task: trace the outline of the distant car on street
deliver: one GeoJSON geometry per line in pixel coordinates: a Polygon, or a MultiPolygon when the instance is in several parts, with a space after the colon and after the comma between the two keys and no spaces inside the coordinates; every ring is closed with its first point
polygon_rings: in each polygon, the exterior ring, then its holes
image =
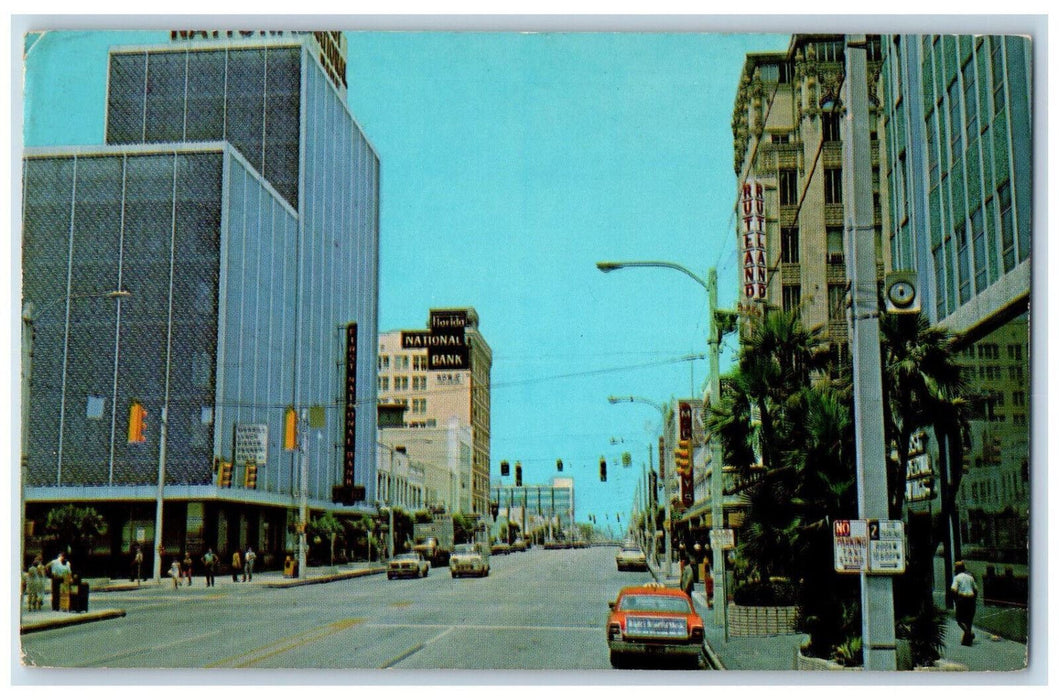
{"type": "Polygon", "coordinates": [[[624,545],[617,553],[615,557],[618,571],[646,571],[648,568],[645,554],[640,547],[633,545],[624,545]]]}
{"type": "Polygon", "coordinates": [[[395,578],[404,577],[411,577],[422,578],[429,575],[430,564],[417,552],[410,552],[408,553],[398,554],[389,561],[387,569],[387,578],[391,580],[395,578]]]}
{"type": "Polygon", "coordinates": [[[511,547],[508,543],[504,542],[496,542],[491,545],[491,553],[495,555],[501,555],[508,554],[512,551],[511,547]]]}
{"type": "Polygon", "coordinates": [[[611,601],[606,630],[611,665],[616,668],[622,668],[632,656],[637,656],[658,659],[678,659],[694,663],[697,668],[705,668],[703,620],[695,611],[691,598],[679,589],[665,587],[657,582],[622,588],[615,601],[611,601]]]}
{"type": "Polygon", "coordinates": [[[453,578],[471,575],[482,577],[489,575],[490,569],[488,556],[481,544],[473,543],[456,545],[449,560],[450,573],[453,578]]]}

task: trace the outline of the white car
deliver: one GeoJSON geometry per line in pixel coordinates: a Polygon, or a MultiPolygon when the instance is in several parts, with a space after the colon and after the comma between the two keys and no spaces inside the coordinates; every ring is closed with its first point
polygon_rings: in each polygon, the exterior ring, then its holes
{"type": "Polygon", "coordinates": [[[391,580],[400,577],[411,577],[422,578],[429,575],[429,564],[418,552],[410,552],[395,556],[389,561],[387,571],[387,578],[391,580]]]}
{"type": "Polygon", "coordinates": [[[616,564],[618,571],[626,571],[630,570],[639,571],[645,571],[648,569],[646,557],[642,549],[637,546],[624,545],[616,555],[616,564]]]}
{"type": "Polygon", "coordinates": [[[455,547],[450,557],[449,564],[450,572],[453,578],[469,575],[481,576],[488,576],[490,570],[488,556],[481,544],[460,544],[455,547]]]}

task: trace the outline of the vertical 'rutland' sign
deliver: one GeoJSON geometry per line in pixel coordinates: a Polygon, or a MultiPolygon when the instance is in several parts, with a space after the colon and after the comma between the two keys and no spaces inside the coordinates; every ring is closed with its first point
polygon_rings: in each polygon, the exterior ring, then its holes
{"type": "Polygon", "coordinates": [[[467,318],[465,310],[453,310],[435,311],[431,310],[430,315],[430,331],[402,331],[401,336],[402,349],[415,349],[426,348],[428,352],[428,369],[433,370],[465,370],[470,368],[469,351],[465,336],[467,318]]]}
{"type": "Polygon", "coordinates": [[[741,207],[743,228],[742,241],[744,297],[750,300],[765,300],[767,293],[767,270],[764,189],[760,181],[749,179],[742,184],[741,207]]]}

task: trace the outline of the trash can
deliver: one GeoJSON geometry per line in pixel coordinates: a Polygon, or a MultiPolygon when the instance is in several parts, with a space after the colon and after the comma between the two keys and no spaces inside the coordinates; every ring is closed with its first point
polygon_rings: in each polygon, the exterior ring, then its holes
{"type": "Polygon", "coordinates": [[[90,588],[88,581],[76,580],[71,586],[70,603],[70,608],[71,612],[88,612],[89,587],[90,588]]]}
{"type": "Polygon", "coordinates": [[[283,576],[289,578],[297,578],[297,562],[289,556],[287,556],[284,562],[283,576]]]}
{"type": "Polygon", "coordinates": [[[63,612],[67,612],[71,611],[71,600],[72,596],[71,592],[77,578],[66,573],[59,587],[59,610],[63,612]]]}

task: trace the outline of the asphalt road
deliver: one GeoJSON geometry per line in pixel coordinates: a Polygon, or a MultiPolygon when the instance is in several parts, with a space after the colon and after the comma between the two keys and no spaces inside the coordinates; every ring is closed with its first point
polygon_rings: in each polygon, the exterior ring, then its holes
{"type": "Polygon", "coordinates": [[[126,617],[25,635],[21,637],[24,664],[40,667],[137,669],[299,669],[610,670],[604,628],[608,606],[621,586],[648,581],[650,574],[616,571],[613,547],[541,550],[492,557],[490,577],[452,579],[447,568],[432,569],[428,578],[388,581],[382,574],[287,590],[229,584],[205,589],[200,577],[192,587],[167,587],[95,594],[92,605],[126,609],[126,617]]]}

